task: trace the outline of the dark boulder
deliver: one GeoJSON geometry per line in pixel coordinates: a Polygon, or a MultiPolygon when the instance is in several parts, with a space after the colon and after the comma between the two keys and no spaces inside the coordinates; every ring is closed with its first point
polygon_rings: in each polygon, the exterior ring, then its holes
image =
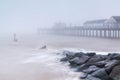
{"type": "Polygon", "coordinates": [[[61,58],[60,61],[64,62],[69,60],[68,59],[67,57],[63,57],[65,58],[61,58]]]}
{"type": "Polygon", "coordinates": [[[70,65],[77,65],[81,63],[79,57],[76,57],[70,60],[69,61],[70,65]]]}
{"type": "Polygon", "coordinates": [[[100,69],[96,71],[91,74],[93,76],[101,79],[102,80],[109,80],[110,78],[108,74],[106,72],[104,68],[100,69]]]}
{"type": "Polygon", "coordinates": [[[119,60],[110,60],[112,61],[108,61],[105,66],[105,67],[118,65],[120,62],[119,60]]]}
{"type": "Polygon", "coordinates": [[[81,72],[89,67],[90,66],[85,65],[87,64],[83,64],[76,67],[76,72],[81,72]]]}
{"type": "Polygon", "coordinates": [[[120,64],[120,61],[118,60],[110,60],[112,61],[108,61],[105,66],[105,69],[108,74],[110,74],[113,68],[118,65],[120,64]]]}
{"type": "Polygon", "coordinates": [[[87,78],[88,74],[86,73],[81,73],[80,75],[80,79],[84,79],[87,78]]]}
{"type": "Polygon", "coordinates": [[[100,61],[95,63],[94,65],[101,68],[105,67],[105,66],[107,62],[107,60],[103,60],[105,61],[100,61]]]}
{"type": "Polygon", "coordinates": [[[82,57],[76,57],[70,60],[69,61],[71,65],[80,65],[85,63],[89,58],[88,56],[84,55],[80,56],[82,57]]]}
{"type": "Polygon", "coordinates": [[[79,52],[74,54],[75,57],[79,57],[79,58],[83,56],[84,55],[86,54],[82,52],[79,52]]]}
{"type": "Polygon", "coordinates": [[[88,55],[86,56],[92,57],[96,55],[96,53],[94,52],[89,52],[85,54],[88,55]]]}
{"type": "Polygon", "coordinates": [[[85,55],[83,52],[75,53],[71,52],[67,52],[65,53],[67,58],[70,60],[76,57],[77,57],[81,58],[84,54],[85,55]]]}
{"type": "Polygon", "coordinates": [[[74,54],[74,52],[66,50],[65,49],[62,53],[62,55],[64,55],[71,54],[69,55],[74,54]]]}
{"type": "Polygon", "coordinates": [[[75,58],[75,56],[73,55],[76,55],[72,52],[64,52],[64,53],[69,60],[75,58]]]}
{"type": "Polygon", "coordinates": [[[108,56],[102,55],[96,55],[94,56],[88,60],[87,65],[92,65],[97,62],[102,61],[108,58],[106,57],[108,56]]]}
{"type": "Polygon", "coordinates": [[[115,80],[120,80],[120,65],[116,66],[115,66],[110,74],[110,77],[114,79],[115,80]]]}
{"type": "Polygon", "coordinates": [[[61,61],[64,62],[68,61],[70,63],[70,67],[74,68],[75,70],[76,68],[76,72],[82,72],[81,76],[80,74],[80,79],[89,80],[120,80],[120,54],[116,53],[111,53],[107,55],[97,55],[96,53],[92,52],[87,53],[79,52],[75,52],[65,51],[62,53],[66,56],[62,58],[61,61]]]}
{"type": "Polygon", "coordinates": [[[117,54],[113,56],[112,59],[115,59],[120,60],[120,54],[115,53],[117,54]]]}
{"type": "Polygon", "coordinates": [[[91,75],[88,75],[86,79],[84,80],[102,80],[102,79],[95,77],[91,75]]]}
{"type": "Polygon", "coordinates": [[[94,66],[91,66],[87,69],[83,70],[83,72],[90,74],[100,69],[100,68],[97,67],[93,65],[94,66]]]}
{"type": "Polygon", "coordinates": [[[111,60],[115,59],[120,60],[120,54],[116,53],[109,53],[108,55],[108,59],[111,60]]]}

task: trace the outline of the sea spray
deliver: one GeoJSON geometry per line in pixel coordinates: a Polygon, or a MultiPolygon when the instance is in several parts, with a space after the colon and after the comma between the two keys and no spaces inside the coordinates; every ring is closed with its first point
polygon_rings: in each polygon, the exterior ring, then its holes
{"type": "MultiPolygon", "coordinates": [[[[54,80],[78,80],[79,79],[79,75],[81,74],[75,72],[68,67],[68,64],[64,65],[66,64],[63,65],[63,63],[59,62],[61,57],[63,56],[59,54],[57,54],[61,52],[61,50],[51,49],[45,49],[47,50],[42,50],[38,53],[34,54],[31,55],[33,56],[23,59],[21,62],[21,64],[26,64],[35,63],[43,65],[43,67],[45,67],[53,71],[51,72],[57,74],[57,72],[60,76],[61,74],[61,78],[56,78],[58,79],[55,78],[54,80]]],[[[48,72],[49,74],[49,71],[48,72]]]]}

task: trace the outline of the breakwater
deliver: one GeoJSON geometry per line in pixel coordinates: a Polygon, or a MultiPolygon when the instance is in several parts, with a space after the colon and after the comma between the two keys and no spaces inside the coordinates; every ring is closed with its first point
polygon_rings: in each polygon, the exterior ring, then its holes
{"type": "Polygon", "coordinates": [[[83,80],[120,80],[120,54],[118,53],[108,53],[107,55],[97,54],[94,52],[85,52],[87,53],[81,52],[76,52],[64,51],[62,54],[65,56],[62,58],[61,59],[62,62],[68,62],[70,67],[75,69],[76,72],[79,72],[83,74],[80,74],[80,80],[82,79],[83,80]]]}

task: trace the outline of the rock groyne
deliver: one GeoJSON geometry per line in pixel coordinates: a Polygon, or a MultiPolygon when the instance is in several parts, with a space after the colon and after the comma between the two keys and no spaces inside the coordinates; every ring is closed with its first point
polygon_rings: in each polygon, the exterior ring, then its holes
{"type": "Polygon", "coordinates": [[[120,54],[118,53],[108,53],[107,55],[97,54],[94,52],[86,52],[88,53],[80,52],[75,52],[65,51],[61,53],[66,56],[60,59],[62,60],[60,61],[65,62],[69,62],[69,66],[72,68],[75,68],[77,72],[82,72],[82,74],[80,76],[80,80],[82,79],[83,80],[120,80],[120,54]]]}

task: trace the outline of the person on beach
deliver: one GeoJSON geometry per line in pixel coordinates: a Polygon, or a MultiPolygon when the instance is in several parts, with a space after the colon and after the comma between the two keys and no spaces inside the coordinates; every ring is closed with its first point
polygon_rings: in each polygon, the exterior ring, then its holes
{"type": "Polygon", "coordinates": [[[14,42],[18,42],[18,38],[17,40],[16,35],[14,32],[13,36],[13,40],[14,42]]]}

